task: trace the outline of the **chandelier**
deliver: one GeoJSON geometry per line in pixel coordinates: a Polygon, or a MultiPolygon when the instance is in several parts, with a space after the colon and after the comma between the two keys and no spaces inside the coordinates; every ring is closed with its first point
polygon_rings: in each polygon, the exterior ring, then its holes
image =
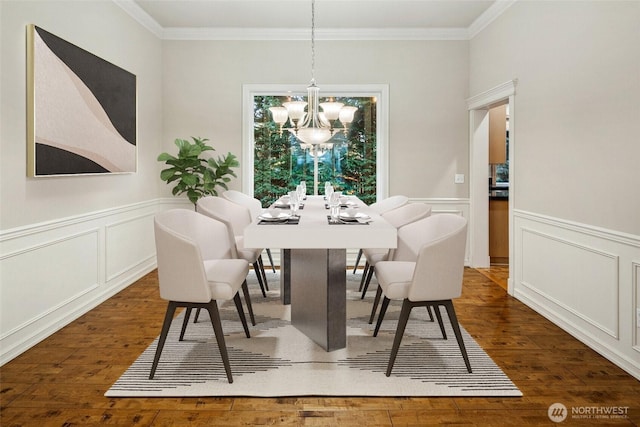
{"type": "Polygon", "coordinates": [[[315,0],[311,0],[311,81],[307,89],[307,101],[291,101],[283,103],[281,107],[269,107],[272,114],[273,121],[279,125],[279,132],[281,136],[284,129],[292,133],[300,142],[301,149],[310,149],[311,154],[316,158],[326,149],[331,149],[333,144],[328,141],[339,132],[343,131],[345,135],[357,109],[356,107],[346,106],[342,103],[332,101],[319,103],[319,89],[316,85],[314,74],[315,70],[315,0]],[[335,127],[338,120],[343,127],[335,127]],[[289,127],[284,127],[288,120],[289,127]]]}

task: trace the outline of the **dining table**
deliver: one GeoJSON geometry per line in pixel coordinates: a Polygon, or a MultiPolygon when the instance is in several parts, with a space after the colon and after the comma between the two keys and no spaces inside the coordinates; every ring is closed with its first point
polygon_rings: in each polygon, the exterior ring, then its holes
{"type": "Polygon", "coordinates": [[[280,271],[280,297],[283,303],[291,305],[291,324],[327,351],[333,351],[347,346],[346,316],[346,249],[373,248],[397,248],[397,229],[355,196],[342,197],[340,214],[337,219],[331,220],[329,207],[324,196],[313,196],[303,198],[300,209],[292,216],[287,199],[280,199],[244,229],[244,246],[248,248],[272,248],[281,250],[280,271]]]}

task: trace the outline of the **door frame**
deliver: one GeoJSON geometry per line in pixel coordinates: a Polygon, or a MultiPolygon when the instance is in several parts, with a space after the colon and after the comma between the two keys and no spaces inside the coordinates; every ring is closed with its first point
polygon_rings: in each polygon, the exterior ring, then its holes
{"type": "Polygon", "coordinates": [[[469,223],[470,257],[470,267],[486,268],[490,265],[488,237],[489,229],[488,214],[489,210],[488,201],[488,110],[492,105],[508,102],[509,110],[509,200],[508,204],[509,230],[509,268],[508,293],[513,296],[513,277],[515,277],[514,247],[513,243],[514,229],[514,222],[513,217],[516,183],[514,171],[516,162],[515,149],[516,132],[515,119],[515,89],[518,82],[515,78],[467,99],[467,104],[469,112],[469,129],[470,181],[469,185],[471,210],[469,223]]]}

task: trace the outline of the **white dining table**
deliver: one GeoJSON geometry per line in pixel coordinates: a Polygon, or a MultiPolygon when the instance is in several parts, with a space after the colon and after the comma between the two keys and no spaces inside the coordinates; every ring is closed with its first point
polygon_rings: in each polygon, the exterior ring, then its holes
{"type": "Polygon", "coordinates": [[[355,196],[348,196],[349,209],[368,215],[372,220],[367,223],[345,223],[331,224],[328,219],[329,211],[323,196],[309,196],[303,201],[304,207],[298,211],[299,219],[297,224],[281,223],[265,223],[257,219],[244,230],[244,246],[250,248],[281,248],[280,282],[281,298],[284,304],[291,303],[291,324],[329,352],[346,347],[346,250],[353,248],[397,248],[397,230],[355,196]]]}

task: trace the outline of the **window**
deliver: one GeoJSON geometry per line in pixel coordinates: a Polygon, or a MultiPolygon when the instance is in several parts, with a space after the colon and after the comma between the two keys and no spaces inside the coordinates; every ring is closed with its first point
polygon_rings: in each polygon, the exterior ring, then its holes
{"type": "MultiPolygon", "coordinates": [[[[322,152],[318,159],[319,194],[322,194],[322,183],[329,180],[338,190],[348,194],[355,194],[368,204],[386,196],[387,178],[386,148],[387,144],[386,125],[388,118],[386,86],[375,86],[376,91],[367,86],[361,90],[347,92],[338,90],[328,91],[321,87],[321,98],[333,97],[336,101],[358,107],[354,120],[346,134],[335,135],[333,148],[322,152]]],[[[278,197],[293,188],[302,180],[306,180],[308,189],[313,189],[314,158],[310,152],[301,149],[296,139],[286,129],[281,136],[267,108],[280,104],[290,97],[298,97],[277,87],[245,85],[244,92],[243,173],[243,190],[257,198],[267,207],[278,197]]],[[[302,87],[299,92],[301,97],[307,92],[302,87]]]]}

